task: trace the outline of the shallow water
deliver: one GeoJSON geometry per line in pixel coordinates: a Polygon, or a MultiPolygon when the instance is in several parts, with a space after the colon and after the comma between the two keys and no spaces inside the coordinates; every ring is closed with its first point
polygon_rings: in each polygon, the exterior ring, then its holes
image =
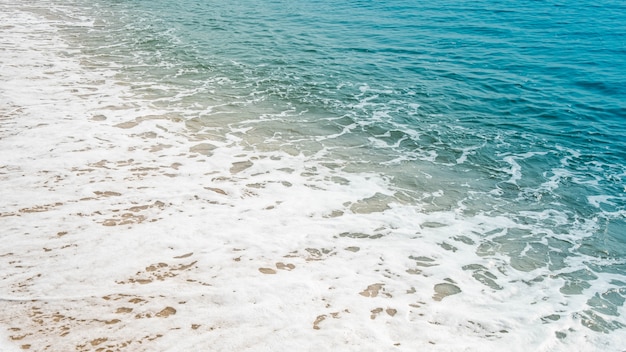
{"type": "MultiPolygon", "coordinates": [[[[523,350],[564,350],[572,346],[618,350],[623,343],[626,254],[625,164],[626,156],[626,23],[622,20],[626,7],[614,0],[592,6],[555,1],[521,4],[510,1],[464,3],[450,0],[431,5],[410,1],[288,2],[148,1],[85,2],[77,0],[54,5],[4,5],[37,15],[61,41],[46,60],[51,86],[59,86],[54,74],[65,76],[67,90],[48,97],[51,105],[70,104],[63,114],[110,124],[125,132],[121,136],[99,134],[116,152],[80,156],[92,168],[120,170],[110,181],[137,190],[130,195],[116,189],[129,203],[151,200],[142,211],[177,207],[188,219],[183,226],[175,211],[160,215],[161,229],[148,229],[139,215],[126,219],[113,216],[95,221],[106,226],[135,224],[132,238],[139,242],[153,230],[161,241],[212,252],[216,243],[229,243],[260,258],[300,258],[290,272],[304,271],[300,284],[328,283],[334,312],[310,314],[314,331],[324,332],[324,323],[352,331],[375,331],[368,323],[386,311],[388,333],[369,338],[356,334],[346,339],[348,346],[405,347],[496,349],[516,344],[523,350]],[[175,170],[174,182],[154,178],[152,172],[167,165],[175,170]],[[54,66],[78,64],[77,78],[54,66]],[[362,297],[390,300],[363,306],[362,297]],[[152,198],[171,198],[161,205],[152,198]],[[142,181],[151,192],[140,193],[142,181]],[[401,337],[420,332],[426,336],[401,337]]],[[[318,337],[325,348],[336,348],[340,341],[332,332],[318,337]]],[[[61,185],[94,188],[80,178],[77,164],[74,177],[61,185]]],[[[306,301],[275,302],[271,307],[307,307],[306,301]]],[[[230,275],[248,275],[229,271],[227,276],[214,273],[213,287],[230,275]]],[[[204,277],[216,264],[205,256],[204,277]]],[[[19,213],[19,201],[4,201],[19,213]]],[[[325,295],[305,290],[314,301],[325,295]]],[[[297,332],[291,342],[310,336],[297,332]]],[[[16,235],[24,224],[12,223],[16,235]]]]}

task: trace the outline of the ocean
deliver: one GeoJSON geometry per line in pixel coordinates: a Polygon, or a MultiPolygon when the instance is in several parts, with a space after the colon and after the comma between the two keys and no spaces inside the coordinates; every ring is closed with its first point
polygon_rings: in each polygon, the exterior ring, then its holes
{"type": "Polygon", "coordinates": [[[0,163],[0,222],[7,231],[0,253],[6,272],[0,303],[7,306],[0,319],[7,332],[6,346],[33,346],[34,350],[95,349],[260,351],[296,350],[565,351],[625,351],[626,339],[626,3],[620,1],[484,1],[353,0],[347,1],[86,0],[21,2],[1,0],[3,48],[1,58],[0,163]],[[126,321],[112,303],[130,296],[154,303],[126,321]],[[63,314],[75,333],[34,329],[36,318],[54,321],[54,314],[63,314]],[[168,317],[155,303],[168,299],[179,322],[140,325],[141,318],[168,317]],[[94,307],[111,314],[81,327],[75,320],[94,307]],[[50,251],[52,244],[75,247],[71,256],[50,251]],[[23,130],[40,128],[27,141],[23,130]]]}

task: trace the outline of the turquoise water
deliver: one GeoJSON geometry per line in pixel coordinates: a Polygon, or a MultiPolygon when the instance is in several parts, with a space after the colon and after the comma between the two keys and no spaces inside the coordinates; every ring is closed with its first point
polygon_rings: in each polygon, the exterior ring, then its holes
{"type": "MultiPolygon", "coordinates": [[[[135,98],[179,116],[191,130],[208,131],[206,139],[222,140],[227,133],[240,137],[239,145],[254,153],[281,150],[293,155],[304,155],[319,166],[354,174],[364,172],[380,174],[388,181],[389,194],[377,194],[372,203],[412,205],[426,213],[451,212],[468,224],[484,218],[505,224],[485,233],[450,234],[460,242],[474,245],[477,256],[506,258],[507,270],[530,273],[529,285],[553,278],[563,296],[585,295],[587,308],[576,313],[582,325],[595,332],[610,333],[626,326],[622,312],[626,295],[626,33],[626,3],[619,1],[603,0],[590,4],[577,1],[390,1],[219,1],[88,1],[74,0],[71,12],[59,6],[57,14],[93,21],[92,27],[68,26],[61,31],[81,45],[85,67],[114,70],[116,77],[131,87],[135,98]]],[[[479,283],[497,291],[509,283],[506,273],[482,273],[487,268],[467,266],[479,283]]],[[[442,225],[428,223],[425,229],[442,225]]]]}

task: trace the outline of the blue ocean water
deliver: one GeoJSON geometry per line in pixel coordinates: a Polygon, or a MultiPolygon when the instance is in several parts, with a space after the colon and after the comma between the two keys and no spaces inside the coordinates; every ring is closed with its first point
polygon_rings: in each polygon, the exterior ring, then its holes
{"type": "MultiPolygon", "coordinates": [[[[99,55],[122,66],[132,79],[164,83],[187,93],[166,105],[179,104],[186,114],[194,114],[191,102],[202,105],[199,110],[218,104],[229,104],[249,114],[270,115],[288,111],[285,130],[256,131],[269,137],[280,132],[287,139],[310,139],[293,148],[311,153],[326,145],[357,149],[357,155],[372,157],[347,161],[347,167],[368,167],[371,161],[387,165],[398,186],[410,193],[430,186],[419,183],[414,174],[394,173],[394,165],[407,164],[437,172],[437,183],[432,189],[442,188],[454,194],[432,208],[454,206],[475,190],[485,193],[467,211],[506,212],[524,210],[558,209],[567,212],[572,218],[604,220],[603,231],[597,234],[609,245],[599,251],[624,255],[624,162],[626,158],[626,39],[625,4],[611,0],[590,6],[581,2],[544,1],[521,4],[509,1],[472,2],[446,1],[431,5],[416,1],[283,2],[247,1],[229,5],[218,2],[121,1],[96,4],[105,21],[122,21],[112,28],[108,22],[90,35],[110,45],[98,45],[99,55]]],[[[148,87],[143,94],[158,97],[169,94],[148,87]]],[[[212,112],[203,118],[210,124],[212,112]]]]}
{"type": "MultiPolygon", "coordinates": [[[[234,2],[185,0],[75,1],[70,4],[95,21],[90,29],[67,27],[64,33],[82,43],[86,66],[115,69],[118,78],[129,83],[138,98],[184,117],[189,127],[202,126],[218,134],[245,129],[244,147],[257,151],[281,149],[293,155],[302,154],[325,166],[351,173],[374,172],[385,176],[393,193],[393,203],[414,205],[428,213],[454,211],[460,218],[507,218],[512,225],[477,235],[476,252],[479,256],[504,255],[513,271],[538,272],[535,281],[557,276],[566,283],[558,289],[565,295],[588,295],[588,309],[580,312],[581,323],[592,331],[608,333],[624,328],[625,320],[619,313],[626,299],[626,50],[626,3],[619,1],[471,1],[448,0],[431,2],[413,0],[357,1],[270,1],[246,0],[234,2]],[[597,278],[608,276],[596,290],[597,278]]],[[[507,282],[476,274],[477,280],[494,290],[507,282]]]]}

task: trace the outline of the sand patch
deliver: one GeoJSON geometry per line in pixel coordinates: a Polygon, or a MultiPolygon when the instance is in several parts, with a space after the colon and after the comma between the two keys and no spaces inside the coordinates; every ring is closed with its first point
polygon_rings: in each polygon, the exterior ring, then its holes
{"type": "Polygon", "coordinates": [[[383,290],[384,284],[380,283],[376,283],[376,284],[369,285],[365,290],[359,293],[361,296],[368,297],[377,297],[379,293],[383,290]]]}
{"type": "Polygon", "coordinates": [[[57,207],[61,206],[64,204],[61,202],[57,202],[55,203],[42,205],[38,205],[31,207],[27,208],[23,208],[18,211],[21,213],[32,213],[45,212],[57,207]]]}
{"type": "Polygon", "coordinates": [[[156,317],[165,318],[170,317],[168,316],[172,315],[176,314],[177,310],[171,307],[167,307],[160,311],[161,312],[156,313],[156,317]]]}
{"type": "MultiPolygon", "coordinates": [[[[166,204],[160,201],[155,201],[154,203],[134,206],[122,209],[113,209],[111,212],[112,217],[99,221],[104,226],[117,226],[139,224],[149,219],[148,215],[142,212],[149,210],[163,210],[166,204]]],[[[160,220],[157,218],[153,218],[148,221],[153,222],[160,220]]]]}
{"type": "Polygon", "coordinates": [[[118,305],[128,303],[130,297],[142,311],[138,313],[143,318],[171,318],[176,315],[178,310],[172,305],[156,310],[151,302],[162,298],[151,296],[142,298],[125,295],[110,295],[101,298],[91,297],[78,301],[66,300],[39,301],[35,300],[6,302],[5,313],[11,313],[11,321],[1,321],[9,326],[9,338],[14,341],[19,341],[22,349],[32,349],[38,351],[58,350],[75,351],[132,351],[150,349],[146,344],[166,335],[170,329],[164,326],[147,335],[138,332],[144,330],[135,316],[129,314],[133,308],[118,305]],[[78,309],[77,303],[85,303],[89,304],[90,310],[78,309]]]}
{"type": "Polygon", "coordinates": [[[115,127],[123,129],[129,129],[137,126],[138,124],[138,122],[134,121],[129,121],[121,123],[114,125],[114,127],[115,127]]]}
{"type": "Polygon", "coordinates": [[[272,275],[277,273],[277,271],[271,268],[259,268],[258,271],[264,274],[270,274],[272,275]]]}
{"type": "Polygon", "coordinates": [[[446,297],[457,294],[461,293],[461,289],[457,286],[451,283],[439,283],[441,284],[436,284],[434,287],[435,294],[433,295],[433,299],[436,301],[441,301],[446,297]]]}
{"type": "Polygon", "coordinates": [[[281,262],[277,262],[279,263],[276,263],[276,267],[281,270],[285,270],[290,271],[294,269],[295,269],[295,265],[290,263],[285,264],[281,262]]]}
{"type": "Polygon", "coordinates": [[[253,166],[253,163],[250,161],[243,161],[239,162],[234,162],[231,167],[230,170],[231,174],[236,174],[241,172],[253,166]]]}
{"type": "Polygon", "coordinates": [[[171,278],[177,277],[181,272],[186,271],[195,267],[197,261],[193,261],[186,264],[171,265],[163,262],[149,265],[144,269],[146,270],[138,271],[135,276],[124,281],[117,281],[118,284],[128,284],[137,283],[142,285],[149,284],[155,281],[164,281],[171,278]]]}
{"type": "Polygon", "coordinates": [[[190,153],[196,153],[201,154],[206,156],[210,156],[211,155],[213,150],[217,148],[216,146],[209,143],[200,143],[189,148],[190,153]]]}

